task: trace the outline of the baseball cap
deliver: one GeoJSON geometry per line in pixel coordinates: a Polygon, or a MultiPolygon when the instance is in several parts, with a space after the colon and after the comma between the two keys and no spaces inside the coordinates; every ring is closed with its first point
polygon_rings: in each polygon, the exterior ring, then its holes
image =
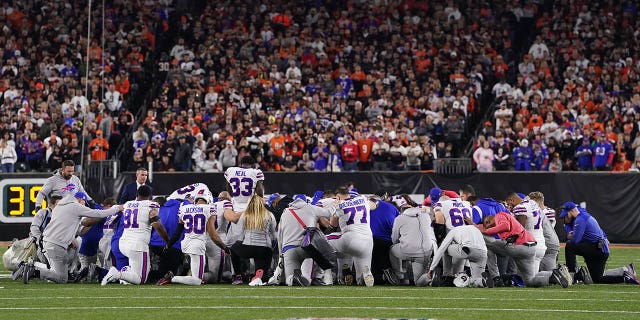
{"type": "Polygon", "coordinates": [[[297,194],[293,196],[293,200],[295,201],[296,200],[301,200],[305,202],[307,202],[307,197],[303,194],[297,194]]]}
{"type": "Polygon", "coordinates": [[[102,130],[98,129],[97,131],[96,129],[96,134],[101,134],[104,132],[102,130]]]}
{"type": "Polygon", "coordinates": [[[89,201],[89,199],[87,195],[85,194],[87,193],[81,192],[76,192],[74,195],[75,198],[81,199],[87,202],[89,201]]]}
{"type": "Polygon", "coordinates": [[[562,210],[559,216],[561,219],[567,216],[568,212],[576,208],[578,206],[574,203],[569,201],[570,202],[565,202],[562,207],[562,210]]]}
{"type": "Polygon", "coordinates": [[[442,189],[435,187],[436,188],[432,188],[429,193],[431,199],[431,203],[433,203],[438,202],[442,192],[442,189]]]}
{"type": "Polygon", "coordinates": [[[275,200],[281,197],[280,196],[278,193],[272,193],[267,200],[266,205],[270,207],[275,200]]]}

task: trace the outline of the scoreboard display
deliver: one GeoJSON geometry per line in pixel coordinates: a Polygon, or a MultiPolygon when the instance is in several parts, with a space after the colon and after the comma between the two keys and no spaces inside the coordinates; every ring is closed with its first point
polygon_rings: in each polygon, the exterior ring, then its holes
{"type": "MultiPolygon", "coordinates": [[[[5,223],[30,223],[33,217],[36,213],[36,198],[38,193],[47,179],[41,178],[21,178],[17,179],[11,178],[0,180],[0,222],[5,223]]],[[[46,207],[46,200],[42,204],[42,208],[46,207]]]]}

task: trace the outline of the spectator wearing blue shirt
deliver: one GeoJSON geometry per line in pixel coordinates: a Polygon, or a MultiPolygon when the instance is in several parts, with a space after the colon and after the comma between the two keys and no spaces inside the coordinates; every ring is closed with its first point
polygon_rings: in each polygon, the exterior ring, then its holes
{"type": "Polygon", "coordinates": [[[582,144],[576,150],[575,156],[577,159],[578,165],[578,169],[582,171],[588,171],[592,170],[592,157],[593,153],[589,138],[585,137],[582,144]]]}
{"type": "Polygon", "coordinates": [[[314,171],[327,171],[329,152],[327,146],[325,142],[325,138],[318,138],[318,143],[316,147],[312,151],[312,157],[314,161],[314,171]]]}
{"type": "Polygon", "coordinates": [[[519,146],[514,149],[513,153],[513,157],[515,161],[515,171],[531,171],[531,160],[533,156],[533,150],[529,147],[529,143],[527,139],[522,139],[519,146]]]}
{"type": "Polygon", "coordinates": [[[610,171],[611,167],[615,153],[613,146],[609,143],[602,133],[599,133],[597,142],[593,149],[593,166],[595,170],[600,171],[610,171]]]}
{"type": "Polygon", "coordinates": [[[391,269],[391,264],[389,256],[389,250],[393,243],[391,237],[393,226],[395,219],[399,214],[398,208],[391,203],[378,199],[372,198],[370,202],[371,206],[370,211],[370,225],[373,236],[373,246],[371,270],[374,277],[375,283],[383,283],[383,281],[396,285],[397,279],[391,269]]]}
{"type": "Polygon", "coordinates": [[[566,264],[570,272],[574,273],[576,280],[581,280],[588,284],[592,280],[596,283],[627,283],[640,284],[636,275],[633,262],[626,266],[605,271],[605,266],[609,256],[609,244],[606,235],[599,225],[597,221],[582,208],[571,202],[564,202],[559,218],[564,219],[566,224],[568,224],[567,242],[565,248],[566,264]],[[583,256],[588,270],[588,275],[584,269],[577,269],[577,256],[583,256]]]}

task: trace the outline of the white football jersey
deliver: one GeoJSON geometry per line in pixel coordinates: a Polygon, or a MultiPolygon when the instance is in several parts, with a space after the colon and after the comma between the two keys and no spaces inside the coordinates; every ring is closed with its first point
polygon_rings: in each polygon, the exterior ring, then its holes
{"type": "Polygon", "coordinates": [[[147,251],[150,239],[152,226],[149,221],[149,215],[152,210],[159,210],[159,204],[150,200],[133,200],[125,203],[122,217],[122,221],[124,228],[120,241],[121,243],[126,242],[129,249],[137,251],[147,251]]]}
{"type": "Polygon", "coordinates": [[[527,217],[527,219],[523,227],[532,234],[536,240],[539,246],[544,245],[545,241],[543,231],[543,225],[542,221],[545,218],[540,209],[538,205],[534,201],[526,199],[522,202],[513,208],[512,213],[516,216],[523,215],[527,217]]]}
{"type": "Polygon", "coordinates": [[[207,185],[203,183],[194,183],[178,189],[171,194],[167,199],[168,200],[174,199],[181,200],[185,199],[187,197],[194,199],[197,197],[205,197],[209,203],[213,203],[213,197],[211,192],[207,185]]]}
{"type": "Polygon", "coordinates": [[[240,212],[245,210],[250,199],[254,194],[258,181],[264,181],[264,173],[259,169],[235,167],[229,167],[224,174],[225,178],[231,187],[230,193],[233,199],[233,207],[235,211],[240,212]]]}
{"type": "Polygon", "coordinates": [[[206,204],[186,204],[180,206],[178,214],[184,225],[184,237],[181,243],[181,248],[184,253],[193,254],[204,255],[206,249],[205,245],[208,237],[206,230],[207,220],[213,215],[215,215],[214,206],[206,204]]]}
{"type": "Polygon", "coordinates": [[[451,230],[452,228],[461,226],[465,224],[464,220],[466,217],[471,218],[472,216],[472,208],[468,201],[463,201],[458,198],[452,198],[447,200],[438,201],[434,207],[433,211],[441,210],[443,215],[445,219],[445,224],[447,231],[451,230]]]}
{"type": "Polygon", "coordinates": [[[348,199],[338,202],[336,210],[333,215],[337,217],[339,221],[339,225],[342,233],[350,232],[354,232],[366,235],[372,236],[372,232],[370,226],[370,212],[369,201],[365,196],[359,195],[354,197],[353,196],[348,199]]]}

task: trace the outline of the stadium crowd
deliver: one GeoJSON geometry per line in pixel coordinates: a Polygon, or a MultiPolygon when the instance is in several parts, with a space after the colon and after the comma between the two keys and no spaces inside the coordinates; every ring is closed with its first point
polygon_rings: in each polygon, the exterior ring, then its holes
{"type": "Polygon", "coordinates": [[[81,164],[73,139],[81,147],[83,135],[88,147],[86,153],[92,160],[111,159],[122,138],[132,129],[133,159],[123,167],[132,170],[152,160],[156,171],[218,171],[235,164],[245,153],[256,157],[263,170],[314,170],[318,171],[431,169],[435,158],[464,156],[474,119],[481,113],[483,93],[507,74],[510,65],[514,65],[521,25],[511,11],[525,6],[507,1],[431,4],[414,1],[335,1],[294,3],[285,1],[263,1],[250,5],[210,4],[200,13],[180,12],[175,24],[168,25],[167,14],[183,1],[147,1],[139,4],[119,1],[107,4],[104,48],[101,44],[101,8],[93,9],[88,94],[84,93],[85,24],[65,22],[87,20],[84,3],[57,2],[38,7],[28,4],[2,4],[5,35],[2,39],[5,114],[9,120],[3,131],[10,133],[7,144],[15,149],[20,170],[55,169],[61,160],[72,159],[81,164]],[[139,73],[154,71],[149,66],[159,66],[158,78],[167,78],[162,91],[144,107],[148,115],[136,122],[130,109],[121,107],[129,89],[144,77],[139,73]],[[174,46],[162,55],[152,53],[158,33],[176,34],[174,46]]]}
{"type": "Polygon", "coordinates": [[[619,172],[640,169],[640,100],[638,84],[638,35],[637,27],[638,1],[632,1],[624,4],[599,1],[587,3],[555,1],[552,10],[539,12],[535,18],[536,36],[529,49],[518,58],[517,78],[512,81],[499,81],[492,89],[496,107],[493,117],[485,123],[473,157],[481,171],[501,170],[584,171],[593,170],[619,172]]]}
{"type": "Polygon", "coordinates": [[[136,2],[115,0],[109,2],[105,11],[94,5],[91,12],[91,42],[87,44],[88,1],[23,1],[3,2],[0,9],[0,61],[1,69],[0,88],[1,102],[0,123],[3,172],[24,171],[51,171],[60,167],[63,160],[73,160],[80,165],[82,154],[93,160],[110,159],[123,137],[134,123],[135,107],[124,108],[123,102],[132,94],[137,94],[138,83],[145,77],[158,34],[166,31],[166,6],[156,1],[136,2]]]}

